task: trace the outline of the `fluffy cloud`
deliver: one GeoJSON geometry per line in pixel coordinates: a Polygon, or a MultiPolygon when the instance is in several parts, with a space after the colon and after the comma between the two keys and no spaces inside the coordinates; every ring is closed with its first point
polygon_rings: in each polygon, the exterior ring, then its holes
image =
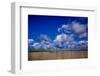
{"type": "Polygon", "coordinates": [[[61,35],[58,35],[54,41],[55,45],[58,50],[60,49],[61,50],[71,50],[75,48],[76,48],[77,44],[78,45],[76,41],[74,41],[73,37],[70,36],[72,35],[63,34],[59,34],[61,35]]]}
{"type": "Polygon", "coordinates": [[[78,42],[80,43],[79,44],[81,49],[86,48],[87,48],[88,44],[88,41],[83,40],[85,41],[82,40],[78,42]]]}
{"type": "Polygon", "coordinates": [[[40,34],[39,41],[44,41],[42,40],[46,41],[50,41],[51,39],[46,35],[42,34],[41,36],[40,34]]]}
{"type": "Polygon", "coordinates": [[[64,42],[73,40],[73,38],[69,35],[63,33],[61,34],[56,36],[56,37],[55,41],[60,42],[64,42]]]}
{"type": "Polygon", "coordinates": [[[75,34],[81,34],[85,32],[86,32],[86,25],[77,23],[75,22],[73,22],[72,25],[72,29],[75,34]]]}
{"type": "Polygon", "coordinates": [[[86,32],[79,35],[80,38],[84,38],[88,36],[88,34],[86,32]]]}
{"type": "Polygon", "coordinates": [[[32,45],[32,49],[35,50],[55,50],[56,49],[54,43],[49,42],[45,41],[41,41],[40,43],[35,43],[32,45]]]}
{"type": "Polygon", "coordinates": [[[88,41],[86,39],[84,40],[80,40],[83,38],[87,38],[86,26],[84,24],[74,23],[73,21],[72,26],[68,25],[62,25],[59,29],[58,27],[58,32],[60,32],[60,34],[55,37],[55,40],[51,40],[47,35],[40,35],[38,39],[40,40],[36,41],[32,40],[34,39],[29,39],[28,42],[30,46],[29,47],[30,49],[35,50],[79,50],[85,48],[83,49],[87,49],[88,45],[88,41]],[[76,38],[80,38],[77,42],[76,38]],[[74,33],[72,33],[73,30],[74,33]]]}
{"type": "Polygon", "coordinates": [[[67,41],[68,37],[66,34],[60,34],[59,36],[58,34],[55,40],[58,42],[67,41]]]}
{"type": "Polygon", "coordinates": [[[33,44],[34,40],[32,39],[28,39],[28,44],[30,44],[28,45],[33,44]]]}
{"type": "Polygon", "coordinates": [[[63,33],[71,34],[69,33],[71,33],[71,29],[70,25],[62,25],[62,27],[58,28],[58,32],[63,33]]]}
{"type": "Polygon", "coordinates": [[[32,49],[36,50],[40,50],[41,48],[41,44],[36,42],[36,44],[35,42],[32,46],[32,49]]]}
{"type": "Polygon", "coordinates": [[[39,40],[40,41],[36,42],[32,45],[32,49],[35,50],[54,50],[55,48],[53,44],[53,42],[51,42],[50,38],[46,35],[40,35],[39,40]]]}

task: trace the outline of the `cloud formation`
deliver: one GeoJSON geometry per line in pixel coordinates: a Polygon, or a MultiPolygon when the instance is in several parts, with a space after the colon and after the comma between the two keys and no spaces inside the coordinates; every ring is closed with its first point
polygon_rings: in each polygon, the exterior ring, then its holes
{"type": "Polygon", "coordinates": [[[39,36],[38,41],[34,41],[33,39],[29,39],[28,41],[29,45],[29,48],[32,50],[52,50],[52,51],[56,50],[60,51],[58,50],[67,50],[65,51],[70,50],[76,50],[87,49],[88,47],[87,35],[88,36],[86,29],[87,28],[85,24],[81,24],[76,22],[73,22],[72,25],[67,25],[69,24],[65,25],[65,24],[58,28],[58,32],[61,33],[57,35],[54,40],[51,40],[47,35],[43,35],[43,34],[39,36]]]}
{"type": "Polygon", "coordinates": [[[71,31],[71,27],[68,25],[64,25],[66,24],[62,25],[62,27],[58,28],[58,32],[63,33],[69,34],[73,31],[71,31]]]}
{"type": "Polygon", "coordinates": [[[86,32],[86,25],[85,24],[81,24],[74,22],[72,24],[72,29],[75,34],[82,34],[82,33],[86,32]]]}
{"type": "Polygon", "coordinates": [[[34,40],[32,39],[28,39],[28,44],[30,44],[28,45],[33,44],[34,40]]]}

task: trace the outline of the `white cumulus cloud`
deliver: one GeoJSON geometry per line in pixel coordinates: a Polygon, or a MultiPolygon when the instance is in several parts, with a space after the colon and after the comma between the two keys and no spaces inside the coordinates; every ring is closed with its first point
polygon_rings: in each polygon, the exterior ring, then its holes
{"type": "Polygon", "coordinates": [[[66,41],[68,38],[69,37],[65,34],[59,34],[61,35],[57,35],[55,40],[58,42],[66,41]]]}
{"type": "Polygon", "coordinates": [[[86,32],[86,25],[77,23],[75,22],[73,22],[72,25],[72,30],[73,30],[75,34],[81,34],[85,32],[86,32]]]}
{"type": "Polygon", "coordinates": [[[28,44],[31,44],[35,41],[33,39],[28,39],[28,44]]]}
{"type": "Polygon", "coordinates": [[[80,38],[83,38],[88,36],[88,35],[85,31],[85,33],[79,35],[80,38]]]}
{"type": "Polygon", "coordinates": [[[41,34],[39,38],[41,42],[42,41],[45,40],[46,41],[50,41],[50,39],[47,35],[41,34]]]}
{"type": "Polygon", "coordinates": [[[71,33],[71,29],[70,25],[64,25],[66,24],[62,25],[59,29],[58,27],[58,32],[65,33],[71,33]]]}
{"type": "Polygon", "coordinates": [[[41,48],[41,44],[36,42],[36,44],[35,42],[32,46],[32,48],[36,50],[40,50],[41,48]]]}
{"type": "Polygon", "coordinates": [[[62,25],[59,29],[58,27],[58,32],[60,32],[60,33],[58,36],[57,34],[54,40],[51,40],[47,35],[43,35],[43,34],[39,36],[39,41],[35,41],[35,43],[33,39],[28,39],[28,43],[32,46],[28,46],[33,50],[78,50],[82,48],[85,48],[85,50],[88,46],[88,41],[86,40],[77,40],[79,41],[75,40],[75,36],[79,36],[77,37],[81,39],[82,38],[87,38],[86,26],[83,24],[81,24],[74,22],[73,21],[72,26],[68,25],[62,25]],[[72,33],[73,30],[74,33],[72,33]]]}

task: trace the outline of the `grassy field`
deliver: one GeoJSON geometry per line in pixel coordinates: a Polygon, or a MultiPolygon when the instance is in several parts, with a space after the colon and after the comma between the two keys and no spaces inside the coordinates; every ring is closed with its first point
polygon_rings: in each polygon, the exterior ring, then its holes
{"type": "Polygon", "coordinates": [[[36,60],[49,60],[62,59],[71,59],[84,58],[88,58],[88,51],[54,51],[56,52],[52,51],[54,52],[50,51],[44,51],[40,50],[42,51],[33,51],[28,53],[28,59],[29,61],[36,60]]]}

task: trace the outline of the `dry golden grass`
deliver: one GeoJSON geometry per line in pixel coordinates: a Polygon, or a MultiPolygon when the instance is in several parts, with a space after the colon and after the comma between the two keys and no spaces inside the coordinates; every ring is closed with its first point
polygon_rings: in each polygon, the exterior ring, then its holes
{"type": "Polygon", "coordinates": [[[28,59],[29,61],[36,60],[49,60],[62,59],[70,59],[83,58],[88,58],[88,51],[57,51],[53,52],[43,51],[37,51],[39,52],[35,51],[33,52],[29,52],[28,55],[28,59]]]}

